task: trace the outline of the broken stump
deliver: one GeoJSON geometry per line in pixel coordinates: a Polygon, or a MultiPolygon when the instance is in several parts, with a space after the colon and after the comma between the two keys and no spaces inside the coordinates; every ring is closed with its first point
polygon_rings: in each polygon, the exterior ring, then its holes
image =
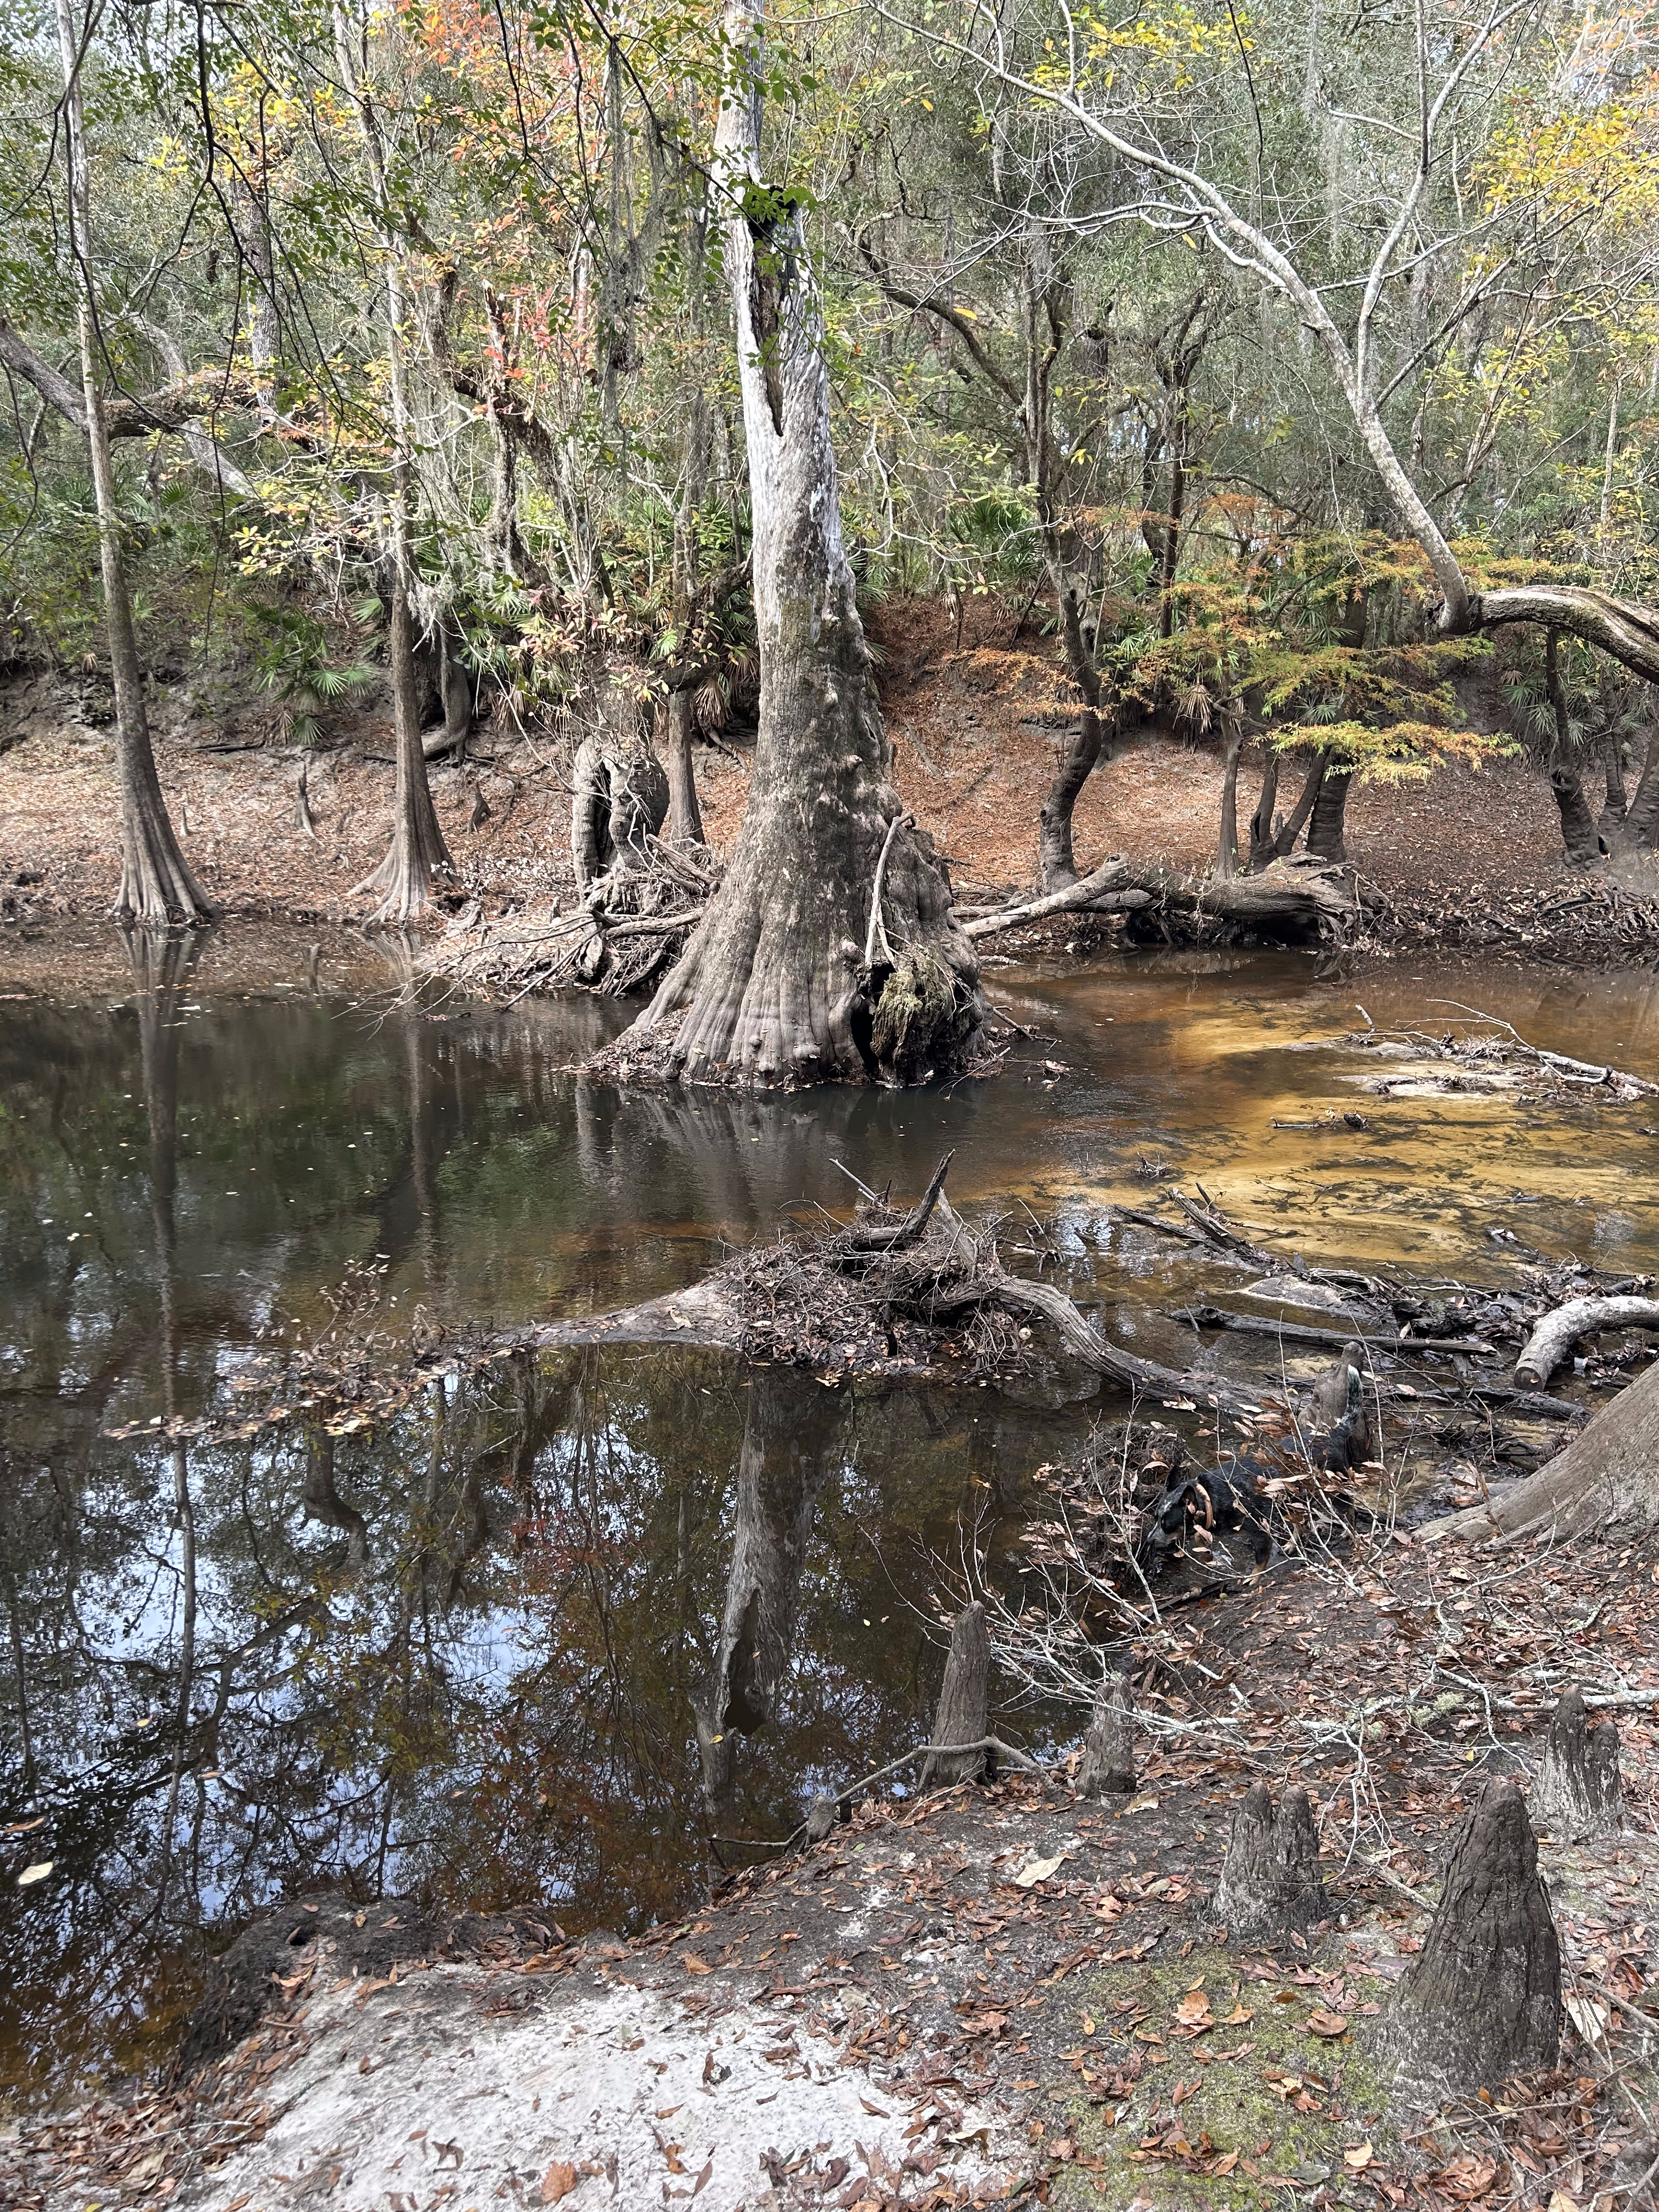
{"type": "Polygon", "coordinates": [[[1133,1792],[1134,1788],[1133,1708],[1128,1676],[1121,1672],[1107,1674],[1096,1695],[1091,1726],[1085,1738],[1078,1784],[1079,1792],[1085,1799],[1133,1792]]]}
{"type": "Polygon", "coordinates": [[[1475,2088],[1556,2063],[1562,2014],[1559,1944],[1539,1868],[1535,1838],[1519,1790],[1508,1779],[1490,1780],[1454,1837],[1440,1899],[1422,1948],[1397,1984],[1376,2030],[1377,2053],[1397,2064],[1403,2081],[1431,2092],[1475,2088]]]}
{"type": "MultiPolygon", "coordinates": [[[[956,1616],[931,1740],[933,1746],[959,1746],[979,1743],[987,1735],[988,1716],[989,1639],[984,1605],[975,1600],[956,1616]]],[[[983,1773],[987,1754],[982,1751],[942,1755],[931,1751],[923,1765],[921,1788],[943,1788],[983,1773]]]]}
{"type": "Polygon", "coordinates": [[[1623,1824],[1619,1736],[1611,1717],[1590,1726],[1583,1695],[1576,1685],[1563,1693],[1552,1717],[1542,1761],[1530,1796],[1534,1824],[1560,1841],[1573,1843],[1619,1832],[1623,1824]]]}
{"type": "Polygon", "coordinates": [[[1318,1839],[1310,1799],[1302,1789],[1287,1789],[1276,1808],[1268,1785],[1259,1782],[1250,1787],[1236,1813],[1221,1876],[1209,1903],[1209,1916],[1237,1936],[1303,1928],[1326,1917],[1330,1910],[1319,1864],[1318,1839]]]}

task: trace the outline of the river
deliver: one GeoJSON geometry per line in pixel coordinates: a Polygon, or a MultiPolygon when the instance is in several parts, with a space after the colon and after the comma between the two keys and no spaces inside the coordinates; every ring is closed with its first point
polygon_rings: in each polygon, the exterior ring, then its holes
{"type": "Polygon", "coordinates": [[[0,1555],[9,1644],[0,1669],[0,2105],[64,2095],[161,2050],[210,1949],[278,1893],[343,1884],[368,1908],[416,1892],[444,1905],[536,1905],[563,1928],[636,1929],[704,1895],[718,1866],[783,1837],[813,1790],[872,1768],[923,1728],[939,1667],[933,1607],[970,1546],[1006,1577],[1036,1471],[1112,1405],[1060,1391],[839,1387],[687,1350],[586,1349],[434,1382],[383,1426],[327,1441],[295,1427],[185,1445],[109,1431],[230,1406],[246,1361],[281,1334],[495,1325],[604,1310],[690,1283],[735,1244],[851,1202],[856,1177],[910,1197],[948,1146],[957,1206],[1000,1214],[1011,1265],[1044,1266],[1136,1348],[1189,1364],[1195,1343],[1167,1306],[1224,1279],[1178,1247],[1125,1234],[1102,1210],[1197,1184],[1269,1244],[1314,1261],[1479,1278],[1510,1264],[1492,1234],[1628,1272],[1659,1270],[1650,1108],[1364,1097],[1349,1029],[1449,1020],[1447,1001],[1500,1015],[1534,1042],[1659,1074],[1659,1011],[1653,979],[1398,962],[1354,975],[1295,953],[1127,954],[1085,967],[993,965],[991,994],[1023,1029],[1000,1078],[910,1094],[617,1096],[572,1071],[627,1016],[595,1002],[411,1002],[405,947],[243,925],[157,949],[88,924],[0,942],[0,1555]],[[785,1562],[787,1664],[716,1795],[695,1719],[725,1602],[738,1486],[750,1483],[785,1562]]]}

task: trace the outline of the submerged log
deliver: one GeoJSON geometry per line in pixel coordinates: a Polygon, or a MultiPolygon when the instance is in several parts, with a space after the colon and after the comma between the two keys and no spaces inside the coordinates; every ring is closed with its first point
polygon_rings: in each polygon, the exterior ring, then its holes
{"type": "Polygon", "coordinates": [[[1577,1344],[1584,1338],[1607,1331],[1633,1327],[1659,1328],[1659,1301],[1632,1296],[1581,1297],[1570,1300],[1539,1321],[1517,1360],[1515,1377],[1521,1387],[1547,1388],[1557,1372],[1571,1362],[1577,1344]]]}
{"type": "Polygon", "coordinates": [[[1575,1843],[1619,1832],[1623,1823],[1619,1735],[1610,1717],[1590,1727],[1582,1692],[1574,1685],[1563,1694],[1552,1717],[1544,1756],[1531,1796],[1534,1823],[1559,1840],[1575,1843]]]}
{"type": "MultiPolygon", "coordinates": [[[[988,1717],[989,1637],[984,1605],[976,1599],[963,1609],[955,1620],[932,1736],[933,1746],[956,1747],[975,1744],[986,1736],[988,1717]]],[[[986,1754],[981,1751],[930,1752],[923,1765],[922,1789],[945,1787],[960,1781],[979,1778],[985,1771],[986,1754]]]]}
{"type": "Polygon", "coordinates": [[[1253,1784],[1236,1812],[1221,1877],[1209,1903],[1209,1916],[1237,1936],[1303,1928],[1326,1917],[1330,1909],[1320,1870],[1317,1833],[1306,1791],[1287,1789],[1277,1807],[1266,1783],[1253,1784]]]}
{"type": "Polygon", "coordinates": [[[1490,1781],[1454,1838],[1440,1899],[1423,1947],[1397,1984],[1376,2029],[1378,2053],[1396,2065],[1404,2081],[1430,2093],[1477,2087],[1555,2063],[1559,2047],[1562,2012],[1559,1943],[1537,1863],[1536,1842],[1520,1791],[1506,1778],[1490,1781]]]}
{"type": "Polygon", "coordinates": [[[1085,1739],[1078,1784],[1079,1793],[1087,1799],[1133,1792],[1134,1785],[1133,1706],[1128,1676],[1115,1671],[1108,1674],[1097,1692],[1090,1729],[1085,1739]]]}

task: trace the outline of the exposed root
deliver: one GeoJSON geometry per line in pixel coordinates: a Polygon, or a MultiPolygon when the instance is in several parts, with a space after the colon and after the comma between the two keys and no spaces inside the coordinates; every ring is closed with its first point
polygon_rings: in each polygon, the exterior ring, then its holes
{"type": "Polygon", "coordinates": [[[707,848],[671,845],[652,836],[645,840],[646,866],[629,848],[608,872],[593,881],[578,907],[534,923],[520,917],[501,925],[480,924],[435,945],[428,957],[428,968],[468,987],[513,1000],[533,992],[576,988],[603,996],[623,997],[646,986],[668,960],[678,956],[719,882],[720,868],[707,848]]]}

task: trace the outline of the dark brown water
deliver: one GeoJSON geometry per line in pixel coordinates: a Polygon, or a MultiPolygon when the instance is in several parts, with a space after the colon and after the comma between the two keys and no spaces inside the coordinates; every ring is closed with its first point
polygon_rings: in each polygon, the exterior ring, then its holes
{"type": "Polygon", "coordinates": [[[938,1677],[926,1608],[966,1529],[984,1528],[997,1574],[1035,1468],[1108,1407],[820,1386],[688,1352],[586,1352],[434,1387],[384,1429],[339,1439],[330,1468],[299,1432],[184,1449],[108,1437],[114,1426],[225,1403],[247,1353],[281,1321],[322,1329],[353,1270],[378,1269],[382,1328],[427,1313],[471,1323],[599,1310],[688,1283],[731,1245],[817,1206],[845,1211],[857,1176],[913,1193],[950,1145],[955,1202],[1003,1212],[1012,1252],[1048,1223],[1070,1285],[1124,1335],[1181,1348],[1158,1308],[1207,1279],[1202,1267],[1103,1224],[1103,1205],[1153,1198],[1144,1163],[1167,1164],[1287,1252],[1474,1275],[1497,1267],[1490,1227],[1610,1267],[1659,1268],[1649,1109],[1522,1108],[1481,1098],[1359,1100],[1360,1056],[1339,1042],[1360,999],[1377,1024],[1426,1019],[1446,997],[1503,1015],[1534,1042],[1659,1073],[1659,1016],[1651,981],[1392,969],[1346,981],[1298,956],[1135,957],[1079,971],[994,970],[993,994],[1037,1036],[995,1082],[905,1096],[621,1097],[566,1072],[619,1017],[592,1005],[400,1006],[398,950],[234,931],[134,963],[118,938],[90,931],[0,953],[0,2100],[58,2092],[151,2046],[191,1988],[200,1951],[280,1891],[324,1882],[486,1906],[538,1901],[565,1925],[637,1926],[701,1893],[718,1858],[787,1831],[815,1788],[847,1780],[915,1739],[938,1677]],[[711,1806],[692,1713],[716,1647],[738,1513],[767,1516],[779,1540],[788,1648],[765,1726],[739,1744],[729,1789],[711,1806]],[[1273,1126],[1359,1104],[1368,1126],[1316,1134],[1273,1126]]]}

